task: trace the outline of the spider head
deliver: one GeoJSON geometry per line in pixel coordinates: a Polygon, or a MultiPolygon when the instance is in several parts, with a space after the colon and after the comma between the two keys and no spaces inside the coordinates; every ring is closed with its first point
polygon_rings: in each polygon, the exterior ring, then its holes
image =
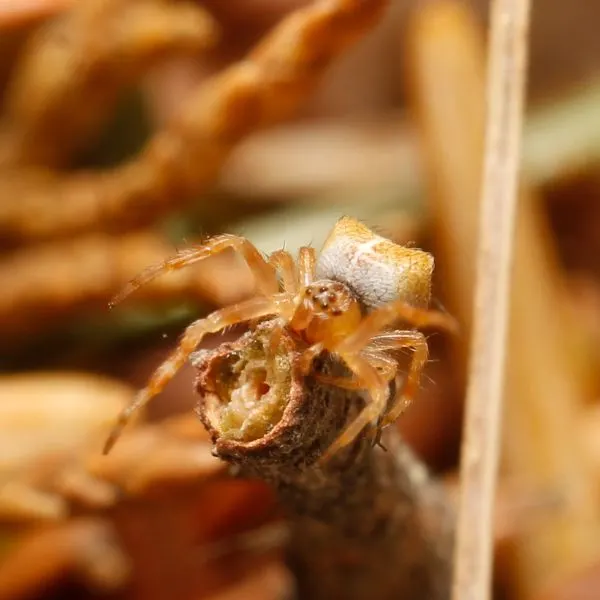
{"type": "Polygon", "coordinates": [[[345,283],[368,309],[396,300],[402,300],[414,306],[425,308],[429,306],[431,291],[431,281],[434,264],[432,255],[416,248],[401,246],[376,234],[363,224],[350,217],[343,217],[336,224],[325,242],[317,264],[317,277],[345,283]]]}
{"type": "Polygon", "coordinates": [[[353,331],[361,319],[360,305],[351,290],[344,284],[340,282],[322,279],[314,282],[305,288],[303,302],[311,318],[305,331],[306,338],[311,342],[327,340],[337,340],[340,336],[344,336],[353,331]]]}

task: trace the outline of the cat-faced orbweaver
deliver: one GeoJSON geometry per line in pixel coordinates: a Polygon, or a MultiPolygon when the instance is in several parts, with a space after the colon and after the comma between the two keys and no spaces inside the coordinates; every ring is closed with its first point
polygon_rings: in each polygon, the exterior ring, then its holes
{"type": "Polygon", "coordinates": [[[343,217],[336,223],[318,256],[312,247],[300,247],[297,263],[289,252],[279,249],[265,259],[254,245],[245,238],[227,234],[217,236],[147,269],[129,283],[113,302],[118,302],[131,292],[163,273],[185,267],[228,249],[239,252],[255,276],[257,295],[251,299],[220,309],[188,326],[175,350],[156,370],[145,387],[121,414],[105,446],[105,452],[109,451],[132,415],[162,390],[189,358],[205,335],[218,332],[229,326],[266,317],[275,318],[305,341],[307,347],[299,356],[301,373],[311,374],[313,360],[325,351],[339,359],[351,373],[350,378],[315,374],[324,383],[347,389],[367,391],[366,405],[327,451],[324,459],[350,443],[370,424],[376,422],[379,429],[393,423],[411,402],[419,386],[420,376],[428,357],[427,338],[417,329],[431,326],[451,330],[456,328],[455,321],[447,314],[429,309],[434,261],[429,253],[415,248],[402,246],[376,234],[360,222],[350,217],[343,217]],[[412,359],[401,393],[388,407],[389,384],[396,379],[399,364],[389,352],[401,348],[412,349],[412,359]],[[399,321],[404,325],[402,329],[391,328],[399,321]]]}

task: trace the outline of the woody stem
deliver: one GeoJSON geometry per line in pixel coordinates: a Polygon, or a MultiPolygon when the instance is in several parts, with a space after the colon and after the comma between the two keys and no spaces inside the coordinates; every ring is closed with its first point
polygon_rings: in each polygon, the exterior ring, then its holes
{"type": "MultiPolygon", "coordinates": [[[[318,599],[343,598],[349,600],[394,598],[440,600],[448,598],[453,518],[443,493],[392,427],[385,432],[386,450],[374,448],[364,433],[322,466],[315,462],[337,437],[362,405],[361,396],[354,392],[319,383],[310,377],[302,377],[294,365],[300,350],[297,342],[285,329],[275,356],[268,356],[268,341],[275,324],[267,321],[232,344],[223,344],[215,350],[198,352],[193,361],[198,370],[199,416],[212,436],[215,454],[236,466],[242,475],[266,480],[275,490],[288,515],[292,534],[288,551],[289,563],[297,578],[299,597],[318,599]]],[[[318,368],[335,375],[339,367],[326,358],[318,368]]]]}

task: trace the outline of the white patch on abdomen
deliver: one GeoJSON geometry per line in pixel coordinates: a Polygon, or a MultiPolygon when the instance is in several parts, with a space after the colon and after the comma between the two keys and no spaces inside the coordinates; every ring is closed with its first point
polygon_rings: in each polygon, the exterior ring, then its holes
{"type": "Polygon", "coordinates": [[[332,241],[322,252],[317,263],[316,274],[318,278],[337,280],[347,284],[359,297],[365,305],[372,308],[394,300],[398,298],[399,282],[407,268],[383,262],[374,250],[374,246],[386,240],[376,237],[367,241],[360,243],[344,238],[332,241]]]}

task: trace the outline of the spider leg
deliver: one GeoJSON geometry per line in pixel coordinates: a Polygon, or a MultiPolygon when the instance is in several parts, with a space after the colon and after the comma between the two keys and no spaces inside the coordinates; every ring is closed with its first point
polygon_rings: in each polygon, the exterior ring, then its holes
{"type": "Polygon", "coordinates": [[[397,361],[391,356],[378,352],[373,351],[373,350],[369,348],[362,352],[362,354],[368,361],[370,363],[377,368],[379,372],[386,381],[391,381],[396,377],[398,368],[397,361]]]}
{"type": "Polygon", "coordinates": [[[413,352],[408,374],[405,380],[401,393],[381,422],[381,429],[395,422],[411,403],[418,390],[420,382],[420,377],[424,367],[427,362],[429,353],[428,346],[425,336],[421,332],[413,331],[399,331],[392,334],[385,334],[386,340],[385,344],[388,349],[399,348],[411,348],[413,352]]]}
{"type": "MultiPolygon", "coordinates": [[[[413,307],[402,301],[393,301],[376,309],[364,318],[352,334],[328,349],[342,358],[358,380],[362,381],[371,399],[362,411],[327,451],[324,456],[325,460],[339,449],[355,440],[362,430],[375,420],[378,421],[375,442],[378,442],[379,423],[390,424],[386,415],[389,392],[389,380],[385,380],[377,371],[375,367],[363,353],[367,347],[377,340],[377,333],[397,320],[402,319],[416,326],[434,325],[455,329],[455,321],[446,314],[413,307]]],[[[409,402],[418,387],[421,371],[427,359],[427,344],[424,336],[420,332],[406,331],[397,334],[407,334],[404,345],[413,347],[415,351],[406,390],[399,401],[391,408],[390,417],[399,415],[409,402]]],[[[392,343],[392,338],[388,333],[383,335],[379,348],[392,343]]],[[[392,347],[402,346],[401,342],[396,340],[392,347]]],[[[371,362],[377,353],[371,350],[371,362]]]]}
{"type": "Polygon", "coordinates": [[[304,377],[310,373],[313,361],[325,348],[325,345],[322,343],[316,343],[308,348],[303,352],[299,358],[298,367],[301,373],[304,377]]]}
{"type": "Polygon", "coordinates": [[[313,311],[309,304],[307,303],[303,293],[304,289],[314,280],[316,268],[316,254],[314,249],[309,247],[301,247],[299,251],[298,266],[300,287],[303,289],[298,291],[296,298],[296,306],[289,318],[288,326],[294,331],[300,331],[305,329],[309,324],[313,317],[313,311]]]}
{"type": "Polygon", "coordinates": [[[299,288],[299,275],[293,258],[290,253],[284,250],[277,250],[270,255],[268,261],[273,268],[281,273],[284,291],[293,294],[297,293],[299,288]]]}
{"type": "Polygon", "coordinates": [[[196,321],[187,327],[177,347],[171,354],[156,370],[145,387],[138,393],[129,406],[122,411],[104,447],[104,454],[108,453],[120,435],[124,427],[130,419],[132,415],[145,405],[155,396],[160,393],[177,372],[185,363],[190,355],[196,348],[206,334],[216,333],[228,326],[273,314],[278,314],[290,300],[287,294],[278,294],[270,297],[256,297],[240,303],[216,311],[204,318],[196,321]]]}
{"type": "Polygon", "coordinates": [[[282,321],[274,327],[270,334],[266,351],[266,359],[270,364],[272,373],[277,369],[277,359],[279,347],[282,339],[285,325],[282,321]]]}
{"type": "Polygon", "coordinates": [[[304,246],[299,249],[299,254],[298,258],[300,282],[302,286],[307,286],[315,279],[316,265],[317,260],[316,257],[316,252],[314,248],[304,246]]]}
{"type": "Polygon", "coordinates": [[[348,377],[338,376],[332,376],[318,373],[320,374],[315,374],[315,378],[320,382],[324,384],[329,385],[348,390],[356,391],[365,389],[365,385],[363,381],[353,376],[348,377]]]}
{"type": "MultiPolygon", "coordinates": [[[[397,370],[397,366],[396,362],[392,357],[384,355],[378,355],[372,352],[362,354],[367,359],[369,363],[376,367],[381,376],[388,382],[395,378],[397,370]]],[[[316,374],[315,376],[320,382],[349,390],[358,390],[365,389],[365,383],[355,376],[346,377],[342,376],[334,376],[323,374],[316,374]]]]}
{"type": "Polygon", "coordinates": [[[416,328],[427,327],[437,327],[455,332],[457,328],[456,321],[448,314],[432,310],[417,308],[407,304],[403,301],[393,301],[375,309],[364,318],[352,334],[343,340],[338,347],[331,350],[341,354],[359,352],[366,346],[384,329],[396,321],[401,320],[406,322],[416,328]]]}
{"type": "Polygon", "coordinates": [[[314,314],[311,307],[301,293],[299,293],[294,300],[295,304],[294,308],[289,317],[288,325],[291,330],[297,332],[306,329],[313,318],[314,314]]]}
{"type": "Polygon", "coordinates": [[[389,391],[387,381],[380,375],[375,367],[365,358],[358,354],[349,354],[341,356],[348,367],[361,382],[370,395],[366,405],[358,415],[326,451],[321,458],[320,462],[326,461],[343,447],[353,442],[364,429],[379,418],[386,409],[389,391]]]}
{"type": "MultiPolygon", "coordinates": [[[[268,258],[268,262],[275,271],[280,273],[282,282],[283,292],[294,296],[298,293],[299,285],[299,276],[295,261],[288,251],[282,249],[271,253],[268,258]]],[[[281,324],[274,329],[271,333],[267,349],[268,359],[273,369],[276,365],[277,352],[283,333],[283,325],[281,324]]],[[[290,310],[294,304],[290,302],[290,310]]],[[[291,311],[289,315],[284,315],[287,317],[291,316],[291,311]]]]}
{"type": "MultiPolygon", "coordinates": [[[[341,448],[351,443],[361,432],[365,427],[382,416],[386,410],[389,393],[389,382],[395,377],[397,368],[394,360],[384,355],[379,355],[370,349],[364,355],[360,353],[349,354],[341,356],[347,366],[354,375],[350,377],[339,377],[322,374],[314,374],[317,380],[345,389],[358,390],[363,389],[368,391],[370,399],[367,405],[355,419],[324,454],[321,458],[321,462],[326,461],[341,448]]],[[[321,342],[313,345],[306,349],[299,358],[299,369],[302,374],[307,375],[310,371],[314,360],[325,348],[325,344],[321,342]]]]}
{"type": "Polygon", "coordinates": [[[255,277],[257,288],[260,293],[267,296],[279,291],[276,274],[273,268],[263,257],[257,248],[249,241],[242,237],[229,234],[222,234],[209,239],[203,244],[182,250],[176,255],[146,269],[128,283],[113,299],[110,303],[112,307],[136,290],[164,273],[181,269],[230,248],[240,253],[255,277]]]}

